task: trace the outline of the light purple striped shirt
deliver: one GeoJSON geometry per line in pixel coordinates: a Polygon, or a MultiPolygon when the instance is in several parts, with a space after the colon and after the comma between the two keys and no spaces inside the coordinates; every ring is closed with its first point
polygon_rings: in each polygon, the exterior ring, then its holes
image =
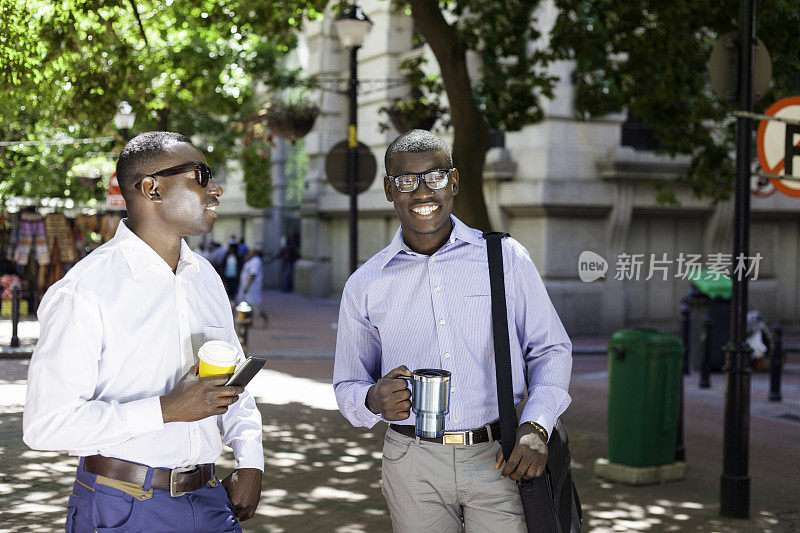
{"type": "MultiPolygon", "coordinates": [[[[404,242],[400,228],[389,246],[371,258],[350,277],[345,286],[340,307],[333,384],[340,411],[355,426],[373,427],[381,418],[364,405],[368,389],[383,375],[396,366],[405,365],[412,370],[419,368],[441,368],[452,372],[450,410],[445,422],[445,429],[455,431],[476,428],[498,419],[489,277],[486,244],[480,231],[470,228],[451,215],[453,227],[449,240],[431,256],[415,253],[404,242]]],[[[547,294],[541,278],[526,249],[514,239],[504,238],[502,244],[515,403],[523,402],[527,388],[529,399],[521,415],[521,421],[539,422],[549,432],[570,403],[568,388],[572,362],[570,341],[547,294]]],[[[413,411],[410,418],[398,423],[415,424],[413,411]]]]}

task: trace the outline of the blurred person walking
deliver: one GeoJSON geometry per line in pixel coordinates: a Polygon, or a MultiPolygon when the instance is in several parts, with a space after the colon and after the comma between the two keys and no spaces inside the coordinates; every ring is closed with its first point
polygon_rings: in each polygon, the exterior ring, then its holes
{"type": "Polygon", "coordinates": [[[268,319],[262,305],[263,291],[263,251],[258,247],[252,247],[245,258],[239,280],[239,289],[236,300],[236,304],[245,300],[253,309],[253,316],[260,316],[265,327],[267,323],[268,319]]]}
{"type": "Polygon", "coordinates": [[[284,245],[276,256],[281,259],[282,268],[281,292],[291,292],[293,289],[293,265],[299,258],[299,250],[298,246],[299,236],[294,234],[285,238],[284,245]]]}
{"type": "Polygon", "coordinates": [[[224,257],[221,265],[222,271],[222,275],[227,294],[229,299],[233,300],[238,292],[240,265],[240,260],[238,254],[238,244],[229,244],[228,249],[224,257]]]}

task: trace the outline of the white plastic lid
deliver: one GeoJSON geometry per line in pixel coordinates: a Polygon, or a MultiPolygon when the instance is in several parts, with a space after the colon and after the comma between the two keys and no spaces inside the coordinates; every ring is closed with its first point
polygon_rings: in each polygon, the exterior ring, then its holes
{"type": "Polygon", "coordinates": [[[200,348],[198,352],[198,357],[206,363],[214,366],[225,367],[234,366],[238,362],[239,356],[238,349],[233,345],[225,341],[217,340],[212,340],[204,343],[200,348]]]}

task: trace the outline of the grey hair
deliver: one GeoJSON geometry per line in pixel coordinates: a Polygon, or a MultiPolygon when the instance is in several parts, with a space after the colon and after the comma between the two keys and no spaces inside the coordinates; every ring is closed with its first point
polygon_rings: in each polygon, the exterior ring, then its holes
{"type": "Polygon", "coordinates": [[[448,167],[453,167],[452,154],[449,146],[444,140],[426,130],[416,129],[402,134],[395,139],[388,147],[385,154],[385,168],[388,173],[395,155],[399,153],[415,153],[433,151],[440,151],[444,153],[446,157],[448,167]]]}

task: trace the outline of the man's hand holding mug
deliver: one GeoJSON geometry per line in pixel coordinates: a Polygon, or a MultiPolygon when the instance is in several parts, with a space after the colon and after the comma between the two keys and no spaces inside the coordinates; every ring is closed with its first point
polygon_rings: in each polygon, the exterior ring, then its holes
{"type": "Polygon", "coordinates": [[[399,376],[412,377],[412,373],[406,366],[402,365],[392,370],[378,380],[376,384],[370,387],[366,397],[366,405],[373,413],[381,415],[386,421],[400,421],[409,418],[411,407],[411,392],[406,381],[399,376]]]}

